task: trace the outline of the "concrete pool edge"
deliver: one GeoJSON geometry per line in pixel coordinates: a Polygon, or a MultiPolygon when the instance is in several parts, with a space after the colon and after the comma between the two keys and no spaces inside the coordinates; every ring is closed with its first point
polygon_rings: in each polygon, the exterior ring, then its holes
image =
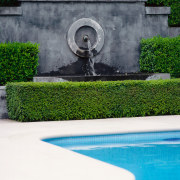
{"type": "Polygon", "coordinates": [[[64,180],[74,179],[76,180],[87,179],[118,179],[124,175],[124,179],[130,180],[134,177],[125,173],[121,169],[93,159],[62,148],[60,148],[44,142],[41,139],[60,136],[70,136],[115,133],[144,132],[153,131],[169,131],[180,130],[180,116],[155,116],[153,117],[129,118],[95,120],[79,121],[40,122],[30,123],[21,123],[5,120],[0,122],[0,156],[1,160],[0,165],[0,179],[7,180],[25,180],[37,180],[35,179],[42,180],[51,179],[55,180],[61,178],[64,180]]]}

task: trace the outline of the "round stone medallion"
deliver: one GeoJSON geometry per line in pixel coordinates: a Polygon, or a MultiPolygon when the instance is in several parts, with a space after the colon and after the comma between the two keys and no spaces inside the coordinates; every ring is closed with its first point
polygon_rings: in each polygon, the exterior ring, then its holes
{"type": "Polygon", "coordinates": [[[91,56],[92,53],[94,56],[99,53],[102,48],[104,44],[104,32],[101,26],[95,21],[91,19],[87,18],[83,18],[78,20],[73,23],[68,31],[67,36],[67,38],[68,44],[70,48],[77,56],[87,58],[91,56]],[[87,46],[87,43],[82,39],[86,36],[88,36],[91,44],[91,49],[89,50],[87,46]],[[91,50],[91,54],[90,52],[91,50]]]}

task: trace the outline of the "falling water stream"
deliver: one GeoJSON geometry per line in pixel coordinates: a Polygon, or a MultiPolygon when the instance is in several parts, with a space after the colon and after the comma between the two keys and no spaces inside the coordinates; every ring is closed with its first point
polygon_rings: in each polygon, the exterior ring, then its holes
{"type": "Polygon", "coordinates": [[[91,50],[92,46],[91,47],[91,43],[89,38],[86,34],[83,38],[84,42],[88,43],[87,44],[88,49],[89,53],[89,57],[87,58],[86,69],[85,75],[90,76],[88,75],[96,76],[97,74],[95,72],[94,65],[94,61],[93,54],[91,50]]]}

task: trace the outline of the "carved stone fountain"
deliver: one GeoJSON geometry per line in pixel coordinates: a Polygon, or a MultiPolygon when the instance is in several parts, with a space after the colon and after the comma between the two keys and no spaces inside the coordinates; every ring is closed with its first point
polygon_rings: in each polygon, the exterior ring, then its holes
{"type": "Polygon", "coordinates": [[[68,44],[73,53],[83,60],[84,62],[82,69],[85,75],[90,75],[94,76],[96,75],[94,67],[94,59],[93,57],[97,55],[101,50],[104,44],[104,32],[101,26],[95,21],[89,18],[83,18],[74,22],[71,26],[68,32],[67,36],[68,44]]]}
{"type": "Polygon", "coordinates": [[[170,7],[145,7],[146,0],[69,0],[18,0],[20,7],[4,7],[0,8],[0,42],[11,42],[15,41],[22,42],[31,42],[40,44],[39,63],[37,76],[34,81],[59,81],[59,79],[83,81],[94,80],[113,80],[136,79],[145,79],[150,75],[144,74],[138,74],[139,70],[140,42],[142,38],[150,38],[159,35],[163,37],[179,35],[179,28],[176,34],[172,33],[173,28],[168,27],[168,16],[170,13],[170,7]]]}
{"type": "Polygon", "coordinates": [[[77,61],[77,62],[81,62],[77,68],[79,68],[80,75],[66,76],[58,76],[52,77],[54,76],[46,77],[35,77],[34,80],[36,82],[43,81],[47,82],[72,81],[93,81],[100,80],[104,81],[111,80],[117,80],[138,79],[142,79],[142,80],[150,78],[150,79],[169,78],[169,74],[160,74],[156,75],[152,74],[137,74],[139,73],[133,74],[119,74],[119,70],[110,75],[105,75],[97,74],[95,68],[95,57],[99,54],[103,47],[104,43],[104,32],[101,26],[95,21],[89,18],[81,18],[73,23],[70,27],[67,33],[67,42],[71,51],[76,55],[77,61]]]}

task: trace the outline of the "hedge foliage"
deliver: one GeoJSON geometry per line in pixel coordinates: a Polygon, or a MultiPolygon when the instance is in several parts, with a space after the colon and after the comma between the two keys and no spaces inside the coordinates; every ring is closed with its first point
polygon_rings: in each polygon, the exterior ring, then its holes
{"type": "Polygon", "coordinates": [[[172,26],[180,26],[180,0],[148,0],[146,4],[148,5],[155,6],[167,6],[171,7],[171,15],[169,15],[169,25],[172,26]]]}
{"type": "Polygon", "coordinates": [[[4,85],[8,82],[13,82],[30,81],[36,73],[37,72],[38,60],[38,54],[39,50],[38,48],[38,44],[33,44],[29,42],[27,43],[22,43],[16,42],[12,43],[8,42],[10,43],[0,43],[0,85],[4,85]]]}
{"type": "Polygon", "coordinates": [[[17,1],[19,0],[0,0],[0,6],[19,6],[20,4],[21,3],[17,1]]]}
{"type": "Polygon", "coordinates": [[[180,36],[173,38],[168,38],[170,37],[164,38],[157,36],[159,37],[155,37],[147,39],[142,39],[141,41],[141,45],[140,64],[140,71],[142,72],[167,73],[171,73],[172,76],[176,77],[180,77],[180,36]]]}
{"type": "Polygon", "coordinates": [[[180,114],[180,79],[173,79],[171,80],[162,80],[142,81],[138,80],[134,81],[121,81],[77,82],[49,83],[35,83],[31,82],[25,83],[8,83],[6,87],[7,95],[8,114],[10,118],[20,121],[39,121],[62,120],[86,119],[109,118],[142,116],[151,115],[180,114]]]}

